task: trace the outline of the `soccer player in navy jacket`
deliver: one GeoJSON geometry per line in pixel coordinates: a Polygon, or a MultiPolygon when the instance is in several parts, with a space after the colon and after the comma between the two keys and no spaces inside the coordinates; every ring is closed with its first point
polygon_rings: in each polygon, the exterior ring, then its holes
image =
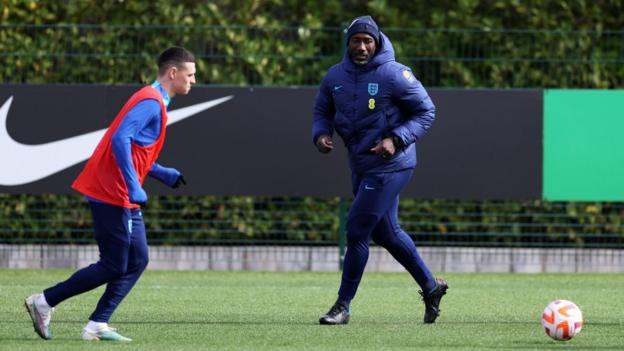
{"type": "Polygon", "coordinates": [[[392,44],[369,15],[355,18],[347,30],[348,50],[341,62],[330,68],[321,83],[314,107],[313,140],[320,153],[329,153],[334,147],[332,136],[334,131],[341,137],[348,151],[352,178],[352,190],[355,197],[347,220],[347,248],[338,299],[328,312],[320,318],[320,324],[347,324],[350,317],[350,301],[354,298],[368,259],[370,240],[387,249],[398,262],[404,266],[422,289],[421,293],[425,306],[424,323],[434,323],[440,312],[439,304],[448,287],[445,280],[434,277],[418,253],[413,241],[401,228],[398,223],[399,194],[411,178],[416,163],[416,142],[430,129],[435,117],[435,107],[423,86],[414,76],[410,68],[396,62],[392,44]]]}

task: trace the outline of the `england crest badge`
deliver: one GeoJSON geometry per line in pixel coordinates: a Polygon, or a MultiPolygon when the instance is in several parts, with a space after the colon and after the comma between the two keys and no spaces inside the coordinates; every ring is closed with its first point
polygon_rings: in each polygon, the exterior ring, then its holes
{"type": "Polygon", "coordinates": [[[376,95],[378,92],[378,83],[368,83],[368,93],[372,96],[376,95]]]}

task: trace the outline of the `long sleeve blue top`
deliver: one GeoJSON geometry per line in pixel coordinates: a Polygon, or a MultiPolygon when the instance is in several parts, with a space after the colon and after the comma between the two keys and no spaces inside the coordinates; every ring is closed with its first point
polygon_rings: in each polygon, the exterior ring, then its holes
{"type": "MultiPolygon", "coordinates": [[[[113,135],[111,141],[113,153],[126,183],[131,201],[144,202],[147,200],[146,196],[143,191],[134,167],[131,154],[131,146],[133,143],[141,146],[147,146],[152,144],[160,137],[162,118],[161,113],[161,109],[159,101],[152,99],[145,99],[136,104],[123,118],[121,123],[113,135]]],[[[169,186],[173,185],[181,174],[176,170],[172,168],[164,167],[155,162],[148,174],[169,186]]],[[[166,108],[171,100],[167,93],[157,80],[151,85],[160,92],[166,108]]]]}

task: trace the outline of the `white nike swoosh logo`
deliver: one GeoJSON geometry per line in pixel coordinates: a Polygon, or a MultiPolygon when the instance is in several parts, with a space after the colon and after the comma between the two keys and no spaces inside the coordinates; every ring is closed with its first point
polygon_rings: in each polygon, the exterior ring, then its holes
{"type": "MultiPolygon", "coordinates": [[[[106,128],[85,134],[37,145],[28,145],[17,142],[9,134],[7,128],[7,117],[13,99],[12,95],[0,108],[0,166],[2,170],[0,174],[0,186],[13,186],[22,185],[42,179],[79,163],[89,158],[97,144],[106,132],[106,128]]],[[[232,99],[234,95],[224,97],[193,105],[168,112],[168,126],[232,99]]]]}
{"type": "Polygon", "coordinates": [[[374,190],[377,188],[373,187],[368,186],[370,185],[365,185],[364,189],[365,188],[367,190],[374,190]]]}

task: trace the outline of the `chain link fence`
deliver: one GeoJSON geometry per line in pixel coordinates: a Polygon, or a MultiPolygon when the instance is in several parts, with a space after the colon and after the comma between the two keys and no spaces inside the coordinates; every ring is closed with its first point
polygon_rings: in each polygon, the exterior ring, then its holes
{"type": "MultiPolygon", "coordinates": [[[[157,267],[173,268],[315,270],[337,269],[344,252],[346,218],[349,200],[337,198],[207,197],[161,197],[153,197],[143,211],[149,242],[152,247],[152,263],[157,267]]],[[[472,265],[494,267],[512,267],[514,258],[517,271],[525,270],[532,265],[540,268],[555,255],[571,261],[575,271],[588,268],[597,257],[611,261],[597,268],[603,270],[624,269],[622,265],[612,263],[623,261],[624,235],[624,203],[589,203],[430,200],[405,199],[400,206],[400,223],[430,260],[446,268],[472,265]],[[586,256],[589,263],[579,264],[579,252],[586,256]],[[483,252],[497,253],[492,258],[483,252]],[[557,249],[550,253],[542,249],[557,249]]],[[[2,211],[0,218],[0,263],[5,266],[48,267],[80,265],[96,258],[97,251],[93,241],[90,212],[85,200],[77,195],[47,195],[34,197],[26,195],[1,195],[2,211]]],[[[378,248],[374,248],[372,257],[379,269],[397,269],[391,258],[378,248]]],[[[566,266],[554,265],[558,270],[566,266]]]]}
{"type": "MultiPolygon", "coordinates": [[[[1,72],[3,83],[98,83],[113,84],[146,82],[154,78],[153,61],[164,47],[175,45],[187,47],[198,56],[199,84],[284,86],[301,85],[318,85],[328,67],[340,61],[347,45],[343,28],[316,28],[294,27],[265,28],[241,26],[142,26],[69,24],[65,25],[0,25],[0,55],[5,63],[1,72]]],[[[387,28],[383,31],[392,39],[398,61],[411,66],[426,87],[508,88],[614,88],[622,86],[624,73],[624,31],[610,31],[496,30],[387,28]]]]}
{"type": "MultiPolygon", "coordinates": [[[[301,86],[317,85],[328,68],[340,60],[347,45],[343,28],[317,28],[289,27],[277,28],[198,26],[50,25],[2,25],[0,29],[0,75],[3,83],[32,84],[117,84],[150,82],[156,74],[153,62],[162,48],[174,45],[185,46],[197,55],[199,84],[226,85],[301,86]]],[[[591,266],[594,271],[623,270],[624,203],[570,203],[499,201],[484,202],[404,199],[401,204],[400,221],[435,270],[494,267],[509,271],[562,270],[580,271],[591,266]]],[[[154,197],[144,211],[153,263],[168,268],[289,270],[293,269],[324,270],[337,268],[344,253],[344,225],[349,199],[217,197],[154,197]]],[[[426,87],[506,88],[617,88],[622,86],[624,75],[624,31],[480,30],[385,28],[384,32],[392,39],[398,60],[412,67],[426,87]]],[[[97,249],[93,244],[90,214],[83,198],[73,195],[18,195],[0,194],[0,267],[55,267],[80,266],[97,259],[97,249]]],[[[392,259],[374,247],[371,266],[381,269],[396,269],[382,264],[392,259]]]]}

